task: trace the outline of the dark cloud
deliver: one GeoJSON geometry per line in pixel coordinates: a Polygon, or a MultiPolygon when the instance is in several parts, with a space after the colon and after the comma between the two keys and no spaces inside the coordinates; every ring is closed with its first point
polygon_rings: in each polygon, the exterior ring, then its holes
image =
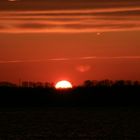
{"type": "Polygon", "coordinates": [[[138,29],[139,29],[139,25],[135,24],[126,24],[128,23],[122,24],[111,23],[109,24],[90,24],[92,25],[86,24],[74,24],[64,25],[64,28],[69,29],[71,29],[80,30],[78,31],[83,30],[88,30],[88,32],[104,31],[115,31],[119,30],[117,31],[123,30],[138,29]]]}
{"type": "Polygon", "coordinates": [[[4,26],[0,25],[0,30],[4,30],[6,28],[4,26]]]}
{"type": "Polygon", "coordinates": [[[69,1],[59,0],[47,0],[49,1],[42,0],[38,1],[28,0],[14,2],[2,1],[0,3],[0,10],[1,8],[0,17],[0,32],[5,30],[7,32],[29,32],[31,31],[36,32],[40,31],[41,32],[92,32],[105,31],[136,30],[140,30],[140,1],[136,0],[130,1],[132,0],[123,1],[125,0],[102,0],[102,2],[98,0],[87,0],[85,3],[85,0],[73,0],[69,1]],[[5,8],[4,10],[5,5],[9,5],[9,9],[5,8]],[[13,8],[11,12],[10,10],[13,8]],[[3,4],[3,9],[2,7],[3,4]],[[41,8],[42,5],[42,10],[41,8]]]}
{"type": "Polygon", "coordinates": [[[97,0],[18,0],[15,2],[11,2],[7,0],[1,0],[0,3],[0,9],[1,11],[10,10],[46,10],[63,9],[81,9],[86,8],[90,9],[95,8],[102,8],[107,7],[105,8],[122,7],[128,7],[132,6],[134,7],[140,5],[140,1],[138,0],[101,0],[103,1],[97,0]]]}
{"type": "Polygon", "coordinates": [[[52,27],[46,24],[34,23],[23,23],[25,24],[20,24],[15,27],[26,29],[43,29],[49,27],[49,28],[52,27]]]}
{"type": "Polygon", "coordinates": [[[15,16],[26,17],[24,16],[29,17],[35,17],[40,16],[38,17],[45,16],[49,17],[54,16],[58,16],[56,17],[63,16],[129,16],[127,15],[132,16],[139,16],[140,14],[140,7],[138,8],[134,8],[118,9],[101,9],[97,11],[98,10],[83,10],[85,9],[81,10],[74,11],[70,10],[72,11],[68,10],[70,11],[63,10],[65,11],[60,11],[58,10],[54,12],[55,11],[47,11],[41,12],[37,11],[31,12],[32,11],[28,12],[16,12],[18,13],[12,12],[8,14],[11,16],[15,16]]]}

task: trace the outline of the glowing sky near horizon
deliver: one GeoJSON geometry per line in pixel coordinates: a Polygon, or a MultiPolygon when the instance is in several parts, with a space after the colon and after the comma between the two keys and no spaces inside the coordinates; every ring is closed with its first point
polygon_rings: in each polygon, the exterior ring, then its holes
{"type": "Polygon", "coordinates": [[[41,0],[37,1],[33,0],[1,0],[0,3],[0,81],[7,81],[18,82],[19,79],[23,80],[40,81],[50,81],[55,82],[64,79],[73,81],[73,83],[78,84],[87,79],[94,79],[98,80],[105,79],[109,79],[140,80],[140,5],[140,0],[91,0],[67,0],[69,1],[61,0],[41,0]]]}

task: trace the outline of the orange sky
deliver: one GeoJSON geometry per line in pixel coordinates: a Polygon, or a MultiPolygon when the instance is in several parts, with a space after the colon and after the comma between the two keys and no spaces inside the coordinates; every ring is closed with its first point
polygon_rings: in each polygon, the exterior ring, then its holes
{"type": "Polygon", "coordinates": [[[0,75],[0,81],[5,81],[18,82],[20,78],[22,80],[39,81],[46,82],[44,81],[55,82],[64,79],[69,80],[75,84],[79,84],[88,79],[94,79],[98,80],[107,79],[119,80],[117,79],[132,80],[140,80],[140,17],[140,2],[137,0],[132,1],[128,0],[127,2],[124,0],[120,1],[116,0],[105,0],[99,3],[97,0],[89,1],[79,0],[73,1],[75,0],[64,2],[63,0],[59,0],[59,4],[56,0],[46,2],[42,0],[34,3],[33,0],[15,1],[13,2],[1,0],[0,3],[0,75]]]}

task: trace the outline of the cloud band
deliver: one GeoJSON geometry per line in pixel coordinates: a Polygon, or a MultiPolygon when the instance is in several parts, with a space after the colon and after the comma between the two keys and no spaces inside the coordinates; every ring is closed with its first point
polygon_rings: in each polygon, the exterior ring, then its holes
{"type": "MultiPolygon", "coordinates": [[[[110,0],[111,1],[106,3],[104,2],[100,2],[100,4],[97,0],[93,0],[93,3],[88,0],[84,7],[84,2],[83,0],[79,0],[76,2],[72,1],[71,3],[67,1],[67,3],[62,0],[60,1],[63,1],[66,8],[62,8],[58,3],[58,6],[50,8],[47,5],[47,9],[43,8],[41,10],[41,3],[43,6],[43,0],[41,0],[39,4],[40,4],[40,9],[37,8],[36,3],[29,7],[24,9],[16,9],[16,7],[12,9],[8,10],[1,10],[0,15],[0,32],[5,33],[33,33],[31,32],[38,33],[52,33],[56,32],[61,33],[70,33],[93,32],[100,32],[117,31],[140,30],[140,2],[136,0],[133,0],[133,2],[129,0],[127,2],[123,0],[122,1],[110,0]],[[70,7],[68,6],[68,2],[72,6],[70,7]],[[78,4],[80,4],[80,7],[78,7],[78,4]]],[[[28,1],[30,2],[25,1],[24,5],[30,5],[31,1],[31,0],[28,1]]],[[[52,5],[51,1],[50,3],[49,1],[48,5],[52,5]]],[[[44,0],[44,4],[48,4],[45,2],[44,0]]],[[[16,3],[15,1],[14,4],[16,3]]]]}
{"type": "Polygon", "coordinates": [[[0,64],[15,63],[32,63],[47,62],[52,62],[61,61],[65,61],[78,60],[76,61],[85,60],[138,60],[136,61],[140,62],[140,56],[119,56],[109,57],[103,56],[105,57],[90,56],[85,56],[87,57],[83,57],[67,58],[58,58],[42,59],[26,60],[11,60],[5,61],[7,60],[0,60],[0,64]]]}

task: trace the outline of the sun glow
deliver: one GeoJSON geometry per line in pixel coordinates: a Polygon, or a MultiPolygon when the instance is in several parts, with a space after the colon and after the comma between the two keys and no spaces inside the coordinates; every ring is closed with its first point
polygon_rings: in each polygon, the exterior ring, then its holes
{"type": "Polygon", "coordinates": [[[72,88],[72,84],[68,81],[64,80],[57,82],[55,86],[56,89],[65,89],[72,88]]]}

